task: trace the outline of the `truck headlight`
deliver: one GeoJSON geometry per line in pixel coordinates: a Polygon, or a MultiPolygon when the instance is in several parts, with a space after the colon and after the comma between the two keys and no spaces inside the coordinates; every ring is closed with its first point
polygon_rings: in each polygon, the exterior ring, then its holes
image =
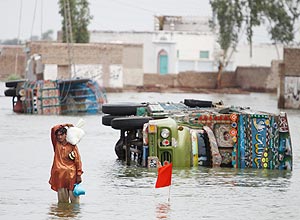
{"type": "Polygon", "coordinates": [[[170,144],[169,140],[168,139],[164,139],[162,142],[162,145],[165,146],[169,146],[170,144]]]}
{"type": "Polygon", "coordinates": [[[164,138],[168,138],[170,134],[170,131],[166,128],[165,128],[161,130],[161,137],[164,138]]]}

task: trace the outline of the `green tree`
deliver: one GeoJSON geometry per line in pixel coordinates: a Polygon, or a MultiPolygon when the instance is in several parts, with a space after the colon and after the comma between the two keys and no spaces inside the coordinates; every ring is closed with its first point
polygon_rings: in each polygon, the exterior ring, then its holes
{"type": "Polygon", "coordinates": [[[296,21],[299,19],[300,13],[300,0],[274,0],[271,4],[268,0],[264,0],[264,14],[269,25],[268,31],[270,34],[271,38],[275,43],[279,42],[287,45],[295,40],[296,21]]]}
{"type": "Polygon", "coordinates": [[[226,67],[245,29],[246,30],[246,34],[250,47],[250,56],[252,56],[252,48],[253,28],[267,23],[269,33],[272,40],[276,43],[278,42],[288,44],[294,40],[295,21],[299,18],[300,12],[299,4],[300,0],[271,0],[273,1],[265,0],[209,0],[214,14],[218,22],[218,26],[213,22],[213,28],[218,27],[218,41],[223,52],[223,53],[219,60],[219,68],[216,88],[221,88],[221,75],[224,67],[226,67]]]}
{"type": "MultiPolygon", "coordinates": [[[[214,0],[216,1],[211,0],[210,3],[212,7],[214,15],[218,21],[218,28],[219,26],[218,35],[218,42],[220,46],[223,51],[219,58],[218,63],[218,72],[216,88],[221,88],[221,75],[223,71],[223,68],[227,66],[229,54],[229,49],[231,48],[235,49],[238,42],[240,32],[242,27],[243,15],[241,12],[241,6],[239,1],[224,0],[214,0]]],[[[216,29],[216,25],[213,22],[213,28],[216,29]]]]}
{"type": "Polygon", "coordinates": [[[92,18],[91,14],[90,16],[89,4],[87,0],[59,0],[59,8],[60,8],[59,12],[63,18],[62,22],[63,42],[87,43],[89,42],[89,38],[88,25],[89,25],[92,18]]]}
{"type": "Polygon", "coordinates": [[[0,44],[7,45],[18,45],[19,40],[16,38],[12,39],[9,39],[1,41],[0,40],[0,44]]]}
{"type": "Polygon", "coordinates": [[[92,17],[90,14],[89,7],[89,3],[85,0],[79,0],[78,3],[78,15],[79,15],[77,19],[77,32],[75,41],[78,42],[87,43],[89,42],[89,38],[88,25],[89,25],[92,18],[92,17]]]}
{"type": "Polygon", "coordinates": [[[49,30],[43,33],[42,34],[41,39],[44,40],[52,40],[53,38],[52,39],[53,31],[54,30],[49,30]]]}

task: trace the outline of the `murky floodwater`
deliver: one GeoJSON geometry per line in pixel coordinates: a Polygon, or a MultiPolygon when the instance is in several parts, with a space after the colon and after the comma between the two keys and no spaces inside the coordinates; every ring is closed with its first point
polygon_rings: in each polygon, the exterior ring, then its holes
{"type": "MultiPolygon", "coordinates": [[[[57,205],[56,193],[50,189],[48,182],[53,155],[49,136],[51,126],[60,123],[76,123],[80,116],[56,116],[22,115],[13,113],[11,109],[11,99],[7,97],[0,97],[0,147],[1,151],[0,162],[1,175],[0,180],[0,213],[1,219],[28,219],[32,220],[51,219],[177,219],[259,219],[263,220],[288,219],[300,219],[300,165],[299,147],[300,139],[300,111],[287,111],[291,130],[294,158],[294,168],[293,172],[248,169],[244,170],[228,169],[224,168],[214,169],[201,168],[193,169],[173,169],[172,186],[170,190],[170,202],[168,202],[169,188],[155,189],[156,173],[143,168],[127,167],[117,162],[114,152],[114,145],[119,137],[119,132],[101,124],[101,115],[82,116],[86,122],[85,129],[87,134],[79,145],[82,158],[84,172],[83,177],[83,185],[86,191],[86,195],[82,196],[80,205],[57,205]]],[[[278,113],[276,95],[254,93],[249,95],[189,94],[128,93],[108,94],[109,101],[132,101],[136,102],[155,101],[181,101],[185,98],[204,99],[216,101],[223,100],[224,103],[243,106],[250,106],[256,109],[278,113]]],[[[5,90],[4,85],[0,84],[0,95],[5,90]]]]}

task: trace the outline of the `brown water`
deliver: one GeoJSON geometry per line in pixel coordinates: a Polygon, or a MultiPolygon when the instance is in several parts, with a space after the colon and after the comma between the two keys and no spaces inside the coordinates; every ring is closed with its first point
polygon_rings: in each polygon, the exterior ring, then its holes
{"type": "MultiPolygon", "coordinates": [[[[57,205],[56,193],[50,189],[48,182],[53,154],[49,137],[51,126],[60,123],[75,123],[79,120],[80,116],[56,116],[22,115],[13,113],[11,109],[11,99],[7,97],[0,97],[0,147],[1,151],[0,166],[1,171],[0,186],[0,219],[28,219],[32,220],[51,219],[177,219],[259,219],[263,220],[286,219],[300,219],[300,166],[299,145],[300,111],[288,111],[288,117],[291,131],[294,155],[294,168],[293,172],[248,169],[244,170],[228,169],[223,168],[215,169],[200,168],[194,169],[174,169],[172,183],[170,191],[170,202],[168,202],[169,188],[155,189],[156,173],[143,168],[133,167],[127,167],[117,162],[114,152],[114,145],[119,136],[119,132],[101,124],[101,115],[81,116],[86,121],[85,129],[86,135],[79,145],[83,163],[83,186],[86,191],[86,195],[82,196],[80,205],[57,205]]],[[[255,109],[278,113],[276,95],[254,93],[247,95],[193,94],[123,93],[119,94],[108,94],[109,102],[122,101],[144,102],[149,101],[181,101],[185,98],[203,99],[217,101],[222,100],[226,103],[243,106],[250,106],[255,109]]],[[[0,85],[0,95],[4,90],[4,85],[0,85]]]]}

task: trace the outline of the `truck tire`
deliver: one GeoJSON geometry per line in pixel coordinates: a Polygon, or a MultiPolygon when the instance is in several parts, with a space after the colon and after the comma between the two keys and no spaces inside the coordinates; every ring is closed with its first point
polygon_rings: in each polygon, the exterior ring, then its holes
{"type": "Polygon", "coordinates": [[[106,115],[102,116],[102,124],[106,126],[111,126],[111,121],[116,118],[124,117],[125,116],[110,115],[106,115]]]}
{"type": "Polygon", "coordinates": [[[16,88],[18,84],[19,83],[27,81],[23,79],[24,80],[14,80],[5,82],[5,86],[9,88],[16,88]]]}
{"type": "Polygon", "coordinates": [[[144,104],[136,103],[132,103],[128,102],[130,103],[118,103],[112,104],[114,103],[104,104],[102,106],[102,112],[106,114],[115,115],[124,115],[122,116],[131,115],[136,115],[136,112],[138,107],[142,107],[146,106],[144,104]]]}
{"type": "Polygon", "coordinates": [[[148,121],[152,119],[151,117],[145,117],[134,116],[130,117],[116,118],[111,121],[111,124],[112,128],[119,130],[127,130],[142,129],[144,124],[148,122],[148,121]]]}
{"type": "Polygon", "coordinates": [[[194,107],[211,107],[213,106],[212,101],[199,100],[191,99],[184,99],[184,103],[185,105],[193,108],[194,107]]]}
{"type": "Polygon", "coordinates": [[[124,142],[123,144],[123,139],[120,138],[116,144],[115,147],[115,152],[119,160],[123,160],[124,162],[125,158],[125,153],[126,153],[125,149],[123,149],[124,142]]]}
{"type": "Polygon", "coordinates": [[[8,88],[10,89],[6,89],[4,92],[5,96],[7,96],[12,97],[17,96],[16,91],[16,89],[14,88],[8,88]]]}

